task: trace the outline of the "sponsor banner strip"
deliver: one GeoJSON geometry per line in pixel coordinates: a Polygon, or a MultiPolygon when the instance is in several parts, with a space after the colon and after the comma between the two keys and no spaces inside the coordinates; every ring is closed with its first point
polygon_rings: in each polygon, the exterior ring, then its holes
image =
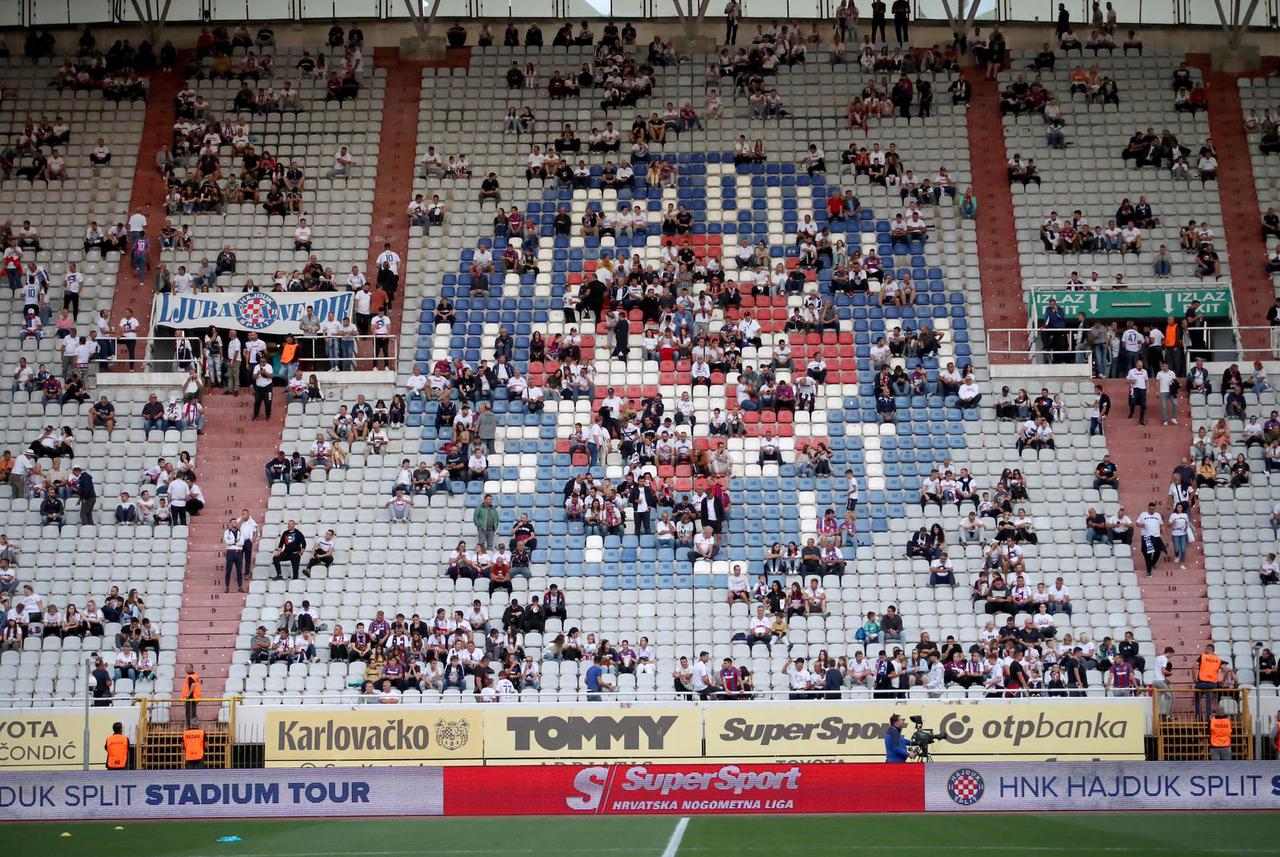
{"type": "Polygon", "coordinates": [[[303,770],[201,770],[168,772],[110,771],[49,773],[27,772],[7,774],[0,784],[0,822],[10,821],[148,819],[188,819],[377,816],[437,816],[443,813],[442,777],[440,768],[389,769],[385,768],[307,769],[303,770]]]}
{"type": "MultiPolygon", "coordinates": [[[[48,710],[23,710],[9,709],[0,714],[0,772],[27,770],[36,771],[80,771],[83,767],[85,713],[48,710]]],[[[132,739],[138,717],[138,709],[132,707],[117,709],[94,709],[89,716],[89,761],[91,766],[99,767],[105,764],[105,742],[114,722],[121,722],[126,736],[132,739]]]]}
{"type": "MultiPolygon", "coordinates": [[[[972,760],[1005,758],[1040,759],[1144,759],[1145,699],[1081,701],[1083,702],[999,701],[945,702],[941,701],[867,702],[854,705],[835,703],[806,703],[787,705],[732,703],[705,706],[704,711],[707,758],[770,761],[884,761],[884,732],[893,713],[906,718],[917,715],[941,739],[930,748],[935,758],[972,760]]],[[[914,729],[909,724],[904,732],[910,738],[914,729]]]]}
{"type": "Polygon", "coordinates": [[[928,812],[1087,811],[1183,810],[1280,810],[1280,762],[1234,762],[1146,763],[1117,762],[1036,764],[1018,762],[927,765],[925,805],[928,812]]]}
{"type": "Polygon", "coordinates": [[[266,334],[301,334],[301,322],[308,306],[312,307],[317,320],[323,323],[331,313],[337,322],[352,314],[353,300],[351,292],[291,293],[271,292],[240,293],[160,294],[155,297],[151,318],[153,326],[189,329],[204,329],[212,326],[226,330],[255,331],[266,334]]]}
{"type": "Polygon", "coordinates": [[[465,765],[624,764],[722,760],[735,763],[880,762],[884,760],[884,735],[890,715],[917,716],[941,738],[931,749],[939,761],[1020,760],[1142,760],[1147,707],[1141,699],[1058,702],[1019,701],[819,703],[671,705],[597,706],[472,706],[461,708],[340,708],[274,709],[266,715],[265,752],[268,767],[365,765],[465,765]]]}
{"type": "Polygon", "coordinates": [[[521,800],[500,809],[507,814],[543,815],[566,814],[677,814],[822,813],[853,812],[919,812],[923,810],[924,765],[891,765],[883,764],[711,765],[620,765],[519,767],[456,767],[444,769],[445,815],[482,815],[495,813],[493,797],[518,778],[521,800]]]}

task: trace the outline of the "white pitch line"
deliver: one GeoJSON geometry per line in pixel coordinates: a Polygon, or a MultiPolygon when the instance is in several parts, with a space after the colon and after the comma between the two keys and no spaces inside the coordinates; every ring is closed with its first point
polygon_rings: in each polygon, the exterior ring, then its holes
{"type": "Polygon", "coordinates": [[[689,823],[689,817],[682,817],[676,826],[661,857],[675,857],[678,851],[685,832],[689,823]]]}
{"type": "MultiPolygon", "coordinates": [[[[1131,846],[1090,847],[1090,852],[1113,854],[1170,854],[1275,855],[1275,849],[1203,848],[1148,846],[1138,844],[1131,846]]],[[[236,851],[241,855],[261,855],[265,857],[420,857],[424,852],[420,849],[330,852],[316,851],[283,853],[273,852],[236,851]]],[[[982,850],[999,852],[1067,854],[1072,850],[1069,846],[1017,845],[984,845],[982,850]]],[[[870,844],[839,843],[841,853],[878,853],[901,852],[904,846],[900,843],[870,844]]],[[[567,848],[558,848],[556,854],[635,854],[634,848],[567,848]]],[[[974,845],[927,845],[932,852],[973,854],[974,845]]],[[[797,852],[831,852],[835,846],[828,844],[818,845],[790,844],[786,850],[797,852]]],[[[451,855],[494,855],[494,849],[450,849],[446,852],[451,855]]],[[[723,853],[723,845],[686,847],[683,853],[723,853]]],[[[503,848],[502,854],[544,855],[548,852],[543,849],[503,848]]],[[[689,818],[682,818],[667,847],[680,847],[677,833],[682,834],[689,818]]],[[[734,850],[740,854],[772,853],[749,846],[735,845],[734,850]]],[[[190,857],[227,857],[223,852],[204,854],[190,857]]]]}

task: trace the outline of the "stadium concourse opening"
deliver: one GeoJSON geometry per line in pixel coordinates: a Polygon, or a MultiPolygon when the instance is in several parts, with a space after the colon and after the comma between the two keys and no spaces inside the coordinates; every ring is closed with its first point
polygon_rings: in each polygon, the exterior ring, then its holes
{"type": "Polygon", "coordinates": [[[1277,193],[1276,34],[1249,28],[1256,7],[1238,3],[1220,30],[1196,2],[1156,10],[1065,3],[1050,23],[1017,20],[1025,3],[961,4],[932,21],[913,3],[644,3],[656,17],[561,19],[602,4],[545,3],[536,20],[511,20],[480,3],[383,4],[372,18],[311,20],[315,3],[263,0],[241,24],[217,4],[111,4],[19,2],[0,19],[23,37],[0,49],[0,97],[10,144],[0,148],[5,383],[0,401],[0,848],[66,853],[388,857],[403,854],[975,853],[1255,854],[1276,843],[1280,496],[1280,325],[1277,193]],[[899,717],[934,731],[929,762],[900,765],[899,717]],[[1009,842],[1007,811],[1028,812],[1036,834],[1009,842]],[[1133,376],[1135,353],[1174,371],[1133,376]],[[1202,835],[1232,810],[1230,837],[1202,835]]]}

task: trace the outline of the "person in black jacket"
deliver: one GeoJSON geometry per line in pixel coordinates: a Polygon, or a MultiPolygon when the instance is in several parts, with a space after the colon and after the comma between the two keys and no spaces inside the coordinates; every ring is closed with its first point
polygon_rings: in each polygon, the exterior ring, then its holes
{"type": "Polygon", "coordinates": [[[563,621],[567,619],[566,601],[563,593],[556,584],[551,584],[549,588],[544,594],[542,602],[544,612],[547,618],[558,618],[563,621]]]}
{"type": "Polygon", "coordinates": [[[892,11],[895,27],[895,36],[898,44],[903,45],[909,43],[909,23],[910,5],[908,0],[894,0],[892,11]]]}
{"type": "Polygon", "coordinates": [[[641,478],[639,483],[634,485],[628,499],[632,506],[637,534],[644,533],[649,534],[653,533],[651,516],[653,508],[657,505],[657,496],[652,486],[651,475],[645,474],[641,478]]]}
{"type": "Polygon", "coordinates": [[[92,475],[78,467],[72,467],[73,478],[69,486],[71,490],[79,499],[79,515],[81,525],[89,525],[93,523],[93,511],[96,504],[97,497],[92,475]]]}
{"type": "Polygon", "coordinates": [[[886,13],[887,7],[884,0],[875,0],[872,4],[872,15],[871,36],[872,42],[878,43],[882,43],[886,41],[886,13]]]}
{"type": "Polygon", "coordinates": [[[273,565],[276,571],[275,580],[283,580],[281,562],[289,562],[292,567],[292,579],[298,579],[301,557],[307,543],[305,536],[297,529],[296,521],[289,520],[286,528],[280,535],[276,549],[273,553],[273,565]]]}

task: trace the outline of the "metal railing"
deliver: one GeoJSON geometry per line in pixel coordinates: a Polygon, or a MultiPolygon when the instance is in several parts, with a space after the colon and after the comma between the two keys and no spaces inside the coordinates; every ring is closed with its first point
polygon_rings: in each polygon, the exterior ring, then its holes
{"type": "Polygon", "coordinates": [[[1152,733],[1156,739],[1157,758],[1162,761],[1200,761],[1210,759],[1209,718],[1218,710],[1230,719],[1232,728],[1230,748],[1232,760],[1251,760],[1255,758],[1254,719],[1250,704],[1252,687],[1213,690],[1175,689],[1152,689],[1152,733]]]}
{"type": "MultiPolygon", "coordinates": [[[[1051,330],[1029,325],[1023,328],[993,328],[986,331],[987,352],[990,357],[1012,357],[1032,363],[1045,364],[1071,364],[1090,365],[1094,358],[1088,345],[1081,345],[1079,331],[1070,329],[1051,330]]],[[[1223,324],[1205,326],[1196,330],[1203,336],[1204,348],[1184,347],[1188,364],[1198,355],[1209,361],[1250,363],[1255,360],[1269,361],[1280,359],[1280,329],[1263,326],[1242,326],[1223,324]]]]}
{"type": "MultiPolygon", "coordinates": [[[[973,697],[955,683],[940,691],[928,691],[920,684],[908,690],[872,690],[847,686],[838,691],[810,690],[803,701],[839,701],[843,704],[858,704],[899,700],[930,700],[957,701],[987,696],[981,685],[972,688],[973,697]]],[[[234,698],[239,706],[278,705],[285,699],[289,705],[317,705],[346,706],[374,701],[378,696],[363,697],[356,686],[321,692],[269,691],[238,693],[234,698]]],[[[1149,688],[1121,689],[1103,687],[1100,673],[1096,684],[1079,691],[1051,691],[1041,688],[1007,694],[1002,690],[994,690],[990,698],[1010,702],[1025,700],[1060,702],[1068,704],[1101,698],[1129,698],[1148,695],[1149,688]]],[[[604,692],[599,704],[616,705],[623,703],[668,703],[682,701],[682,695],[671,688],[670,669],[660,669],[658,678],[664,689],[604,692]]],[[[84,696],[39,697],[0,697],[0,709],[78,707],[84,704],[84,696]]],[[[508,705],[533,705],[549,703],[598,704],[588,703],[586,690],[560,692],[545,690],[532,695],[493,704],[508,705]]],[[[765,702],[793,702],[791,690],[752,690],[744,695],[710,694],[709,700],[736,699],[765,702]]],[[[136,694],[112,697],[115,708],[146,704],[154,709],[170,699],[164,695],[152,696],[136,694]]],[[[445,707],[470,701],[477,695],[469,691],[458,695],[405,704],[429,707],[445,707]]],[[[202,699],[201,706],[228,700],[202,699]]],[[[181,718],[181,712],[170,716],[171,722],[181,718]]],[[[700,701],[695,693],[689,702],[700,701]]]]}
{"type": "MultiPolygon", "coordinates": [[[[207,383],[222,387],[229,371],[225,342],[216,367],[206,359],[202,332],[194,331],[188,337],[164,336],[139,337],[132,340],[120,337],[102,340],[95,359],[101,370],[117,372],[167,372],[186,373],[194,368],[207,383]],[[179,341],[187,342],[180,352],[179,341]]],[[[296,337],[298,347],[293,361],[287,365],[282,362],[283,349],[281,343],[271,342],[266,352],[277,378],[288,380],[299,366],[306,373],[368,371],[380,369],[395,370],[399,344],[397,336],[379,337],[364,335],[347,339],[300,336],[296,337]],[[378,351],[379,342],[385,344],[385,350],[378,351]]],[[[248,386],[246,374],[242,370],[239,386],[248,386]]],[[[242,346],[248,339],[242,331],[239,335],[242,346]]]]}
{"type": "Polygon", "coordinates": [[[241,697],[214,698],[193,701],[170,697],[144,697],[137,700],[142,709],[138,727],[136,765],[141,770],[174,770],[188,767],[184,754],[183,728],[197,727],[204,731],[202,768],[232,768],[236,729],[236,707],[241,697]]]}
{"type": "MultiPolygon", "coordinates": [[[[234,23],[244,20],[288,20],[327,23],[331,20],[405,20],[409,14],[402,0],[367,0],[336,3],[331,0],[201,0],[168,8],[168,24],[191,24],[215,20],[234,23]]],[[[678,18],[674,5],[666,0],[522,0],[516,9],[520,19],[613,18],[620,20],[654,19],[672,21],[678,18]]],[[[105,25],[112,22],[111,4],[66,0],[10,0],[0,12],[0,26],[25,27],[90,24],[105,25]]],[[[1221,26],[1216,5],[1205,0],[1116,0],[1119,22],[1118,45],[1128,27],[1171,25],[1221,26]]],[[[744,29],[749,19],[832,20],[839,0],[743,0],[744,29]]],[[[976,21],[984,26],[995,20],[1003,22],[1053,22],[1056,16],[1057,0],[981,0],[976,21]]],[[[443,0],[438,7],[439,18],[506,20],[514,10],[510,0],[443,0]]],[[[913,21],[946,23],[951,11],[968,11],[953,0],[912,0],[913,21]]],[[[1090,0],[1071,0],[1066,4],[1081,36],[1088,35],[1090,0]]],[[[1277,0],[1266,0],[1251,21],[1253,28],[1263,28],[1277,13],[1277,0]]],[[[707,26],[722,27],[719,4],[712,3],[706,17],[707,26]]],[[[131,3],[121,3],[120,8],[124,24],[137,24],[137,15],[131,3]]],[[[869,4],[860,4],[860,29],[869,26],[869,4]]],[[[423,12],[430,12],[433,3],[423,0],[423,12]]],[[[545,33],[548,45],[552,33],[545,33]]]]}

